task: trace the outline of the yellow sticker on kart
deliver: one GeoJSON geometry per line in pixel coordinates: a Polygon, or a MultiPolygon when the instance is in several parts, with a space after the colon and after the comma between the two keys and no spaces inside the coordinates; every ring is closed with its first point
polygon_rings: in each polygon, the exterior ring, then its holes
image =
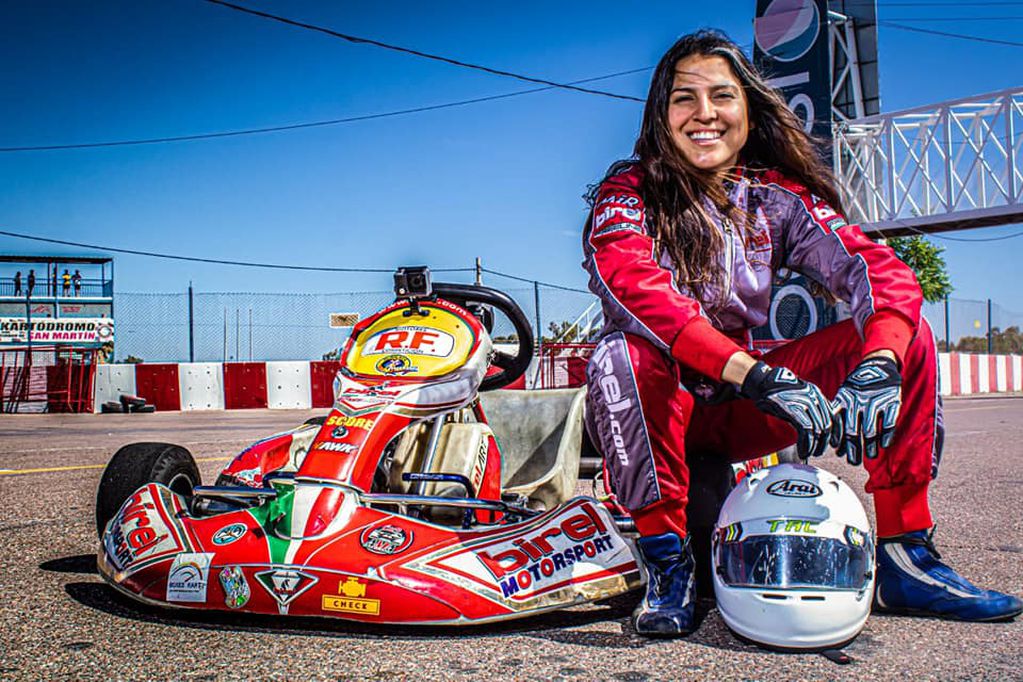
{"type": "Polygon", "coordinates": [[[405,316],[406,308],[396,310],[384,315],[360,334],[347,359],[347,368],[360,375],[429,377],[445,375],[463,365],[468,359],[476,340],[473,330],[453,312],[438,308],[422,306],[420,310],[427,315],[405,316]]]}

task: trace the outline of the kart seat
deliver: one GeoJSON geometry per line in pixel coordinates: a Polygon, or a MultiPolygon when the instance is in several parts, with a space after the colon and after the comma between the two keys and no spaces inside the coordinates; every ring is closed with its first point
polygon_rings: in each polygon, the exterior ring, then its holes
{"type": "Polygon", "coordinates": [[[584,428],[583,419],[586,388],[574,389],[489,391],[480,395],[488,422],[496,437],[502,451],[502,488],[506,493],[521,494],[528,498],[530,507],[551,509],[573,498],[578,480],[581,448],[584,428]]]}

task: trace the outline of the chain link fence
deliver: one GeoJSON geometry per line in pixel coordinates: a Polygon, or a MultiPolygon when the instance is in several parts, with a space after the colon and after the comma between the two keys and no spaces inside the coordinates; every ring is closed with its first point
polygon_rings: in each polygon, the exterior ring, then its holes
{"type": "MultiPolygon", "coordinates": [[[[149,362],[218,362],[229,361],[318,360],[342,347],[351,330],[329,327],[330,313],[356,313],[363,319],[393,301],[393,292],[384,291],[317,294],[225,293],[115,294],[114,316],[116,320],[115,361],[122,362],[131,357],[149,362]]],[[[596,297],[586,291],[535,282],[489,272],[484,283],[506,292],[519,304],[534,327],[549,341],[573,342],[581,339],[578,329],[599,330],[600,315],[596,297]]],[[[924,310],[943,351],[946,337],[954,350],[985,352],[990,331],[993,352],[1023,352],[1023,335],[1023,315],[988,301],[954,300],[924,305],[924,310]]],[[[511,323],[498,315],[492,336],[499,340],[512,334],[511,323]]]]}

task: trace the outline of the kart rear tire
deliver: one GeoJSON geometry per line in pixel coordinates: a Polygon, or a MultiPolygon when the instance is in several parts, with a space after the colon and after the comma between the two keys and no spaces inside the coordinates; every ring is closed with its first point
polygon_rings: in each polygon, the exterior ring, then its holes
{"type": "Polygon", "coordinates": [[[105,468],[97,491],[96,502],[96,524],[98,534],[101,538],[107,523],[117,512],[128,497],[142,486],[152,482],[159,483],[186,497],[190,497],[193,489],[201,483],[201,478],[193,457],[187,449],[174,444],[145,442],[126,445],[118,450],[105,468]]]}

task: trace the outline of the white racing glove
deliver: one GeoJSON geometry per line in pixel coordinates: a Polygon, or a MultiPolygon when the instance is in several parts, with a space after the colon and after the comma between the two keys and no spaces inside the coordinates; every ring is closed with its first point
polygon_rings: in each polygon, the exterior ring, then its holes
{"type": "Polygon", "coordinates": [[[861,465],[864,455],[871,459],[876,458],[880,447],[888,447],[894,435],[901,403],[901,378],[896,361],[886,357],[873,357],[863,361],[853,370],[839,389],[832,404],[836,412],[836,419],[842,424],[844,433],[832,434],[831,444],[838,449],[837,455],[846,457],[850,464],[861,465]]]}
{"type": "Polygon", "coordinates": [[[741,395],[753,400],[759,410],[784,420],[797,430],[797,452],[802,459],[822,455],[830,439],[834,437],[835,424],[831,405],[817,386],[798,377],[786,367],[772,368],[763,362],[757,362],[747,375],[740,390],[741,395]]]}

